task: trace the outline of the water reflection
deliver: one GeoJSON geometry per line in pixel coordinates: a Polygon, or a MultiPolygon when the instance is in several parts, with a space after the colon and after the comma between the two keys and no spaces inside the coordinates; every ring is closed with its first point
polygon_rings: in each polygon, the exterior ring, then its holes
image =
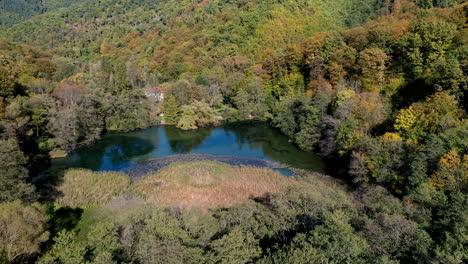
{"type": "Polygon", "coordinates": [[[201,145],[205,140],[207,138],[211,136],[211,132],[214,128],[209,128],[197,130],[192,130],[186,131],[178,129],[173,126],[165,126],[164,129],[166,137],[173,152],[178,153],[186,154],[191,152],[195,148],[201,145]]]}
{"type": "Polygon", "coordinates": [[[90,147],[84,147],[71,154],[67,159],[58,159],[53,161],[53,165],[63,167],[75,167],[86,168],[96,170],[120,170],[126,167],[132,159],[149,153],[157,147],[152,142],[146,139],[137,137],[114,134],[105,137],[94,145],[90,147]]]}
{"type": "Polygon", "coordinates": [[[240,122],[242,123],[237,123],[226,125],[224,129],[235,133],[238,140],[238,144],[241,146],[244,144],[249,144],[251,148],[262,150],[264,156],[272,160],[298,168],[299,168],[322,172],[324,171],[324,166],[319,156],[309,152],[302,151],[296,146],[290,143],[287,137],[269,126],[267,123],[259,122],[240,122]]]}
{"type": "Polygon", "coordinates": [[[322,160],[313,153],[302,151],[288,141],[288,138],[270,127],[266,123],[256,122],[242,122],[215,128],[206,128],[194,131],[184,131],[171,127],[154,127],[144,130],[125,133],[117,133],[109,134],[92,146],[82,148],[71,154],[68,158],[53,160],[53,167],[60,168],[80,167],[96,170],[103,170],[118,171],[130,168],[142,162],[153,159],[182,154],[202,154],[262,159],[279,162],[293,167],[316,171],[324,171],[322,160]]]}

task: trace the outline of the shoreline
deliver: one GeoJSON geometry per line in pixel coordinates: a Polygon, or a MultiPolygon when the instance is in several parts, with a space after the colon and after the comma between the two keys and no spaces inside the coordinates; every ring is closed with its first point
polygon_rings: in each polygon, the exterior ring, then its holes
{"type": "Polygon", "coordinates": [[[277,171],[287,177],[293,177],[295,173],[289,166],[273,161],[257,158],[253,158],[229,156],[221,156],[206,154],[184,154],[180,155],[175,155],[159,158],[149,160],[139,163],[136,165],[122,170],[122,172],[126,174],[134,181],[138,180],[150,173],[156,172],[174,163],[181,162],[211,161],[215,161],[225,163],[231,166],[239,166],[267,168],[277,171]]]}

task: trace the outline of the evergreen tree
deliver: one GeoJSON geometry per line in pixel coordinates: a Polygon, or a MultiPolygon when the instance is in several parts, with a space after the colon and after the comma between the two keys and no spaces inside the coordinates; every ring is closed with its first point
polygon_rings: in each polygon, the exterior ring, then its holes
{"type": "Polygon", "coordinates": [[[169,95],[164,101],[164,110],[165,120],[167,125],[175,125],[177,124],[179,119],[178,112],[178,106],[174,97],[175,96],[169,95]]]}
{"type": "Polygon", "coordinates": [[[183,130],[186,130],[197,129],[196,121],[197,117],[192,106],[187,105],[182,107],[182,115],[178,123],[177,124],[177,128],[179,128],[183,130]]]}
{"type": "Polygon", "coordinates": [[[19,148],[15,140],[9,139],[11,140],[0,140],[0,202],[5,202],[14,201],[19,199],[24,200],[31,200],[34,195],[34,187],[26,181],[28,177],[28,170],[26,169],[27,159],[19,148]]]}

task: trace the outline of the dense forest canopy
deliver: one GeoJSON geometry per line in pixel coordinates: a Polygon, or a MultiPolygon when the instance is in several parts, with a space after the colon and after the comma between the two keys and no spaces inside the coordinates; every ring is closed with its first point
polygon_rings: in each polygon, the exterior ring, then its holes
{"type": "Polygon", "coordinates": [[[468,123],[466,119],[468,79],[468,4],[461,0],[197,0],[124,0],[14,1],[0,0],[0,226],[0,263],[278,263],[467,263],[468,189],[468,123]],[[145,195],[133,196],[136,187],[122,174],[96,175],[91,171],[71,170],[63,174],[47,171],[51,158],[63,156],[81,146],[96,141],[105,131],[130,131],[163,123],[190,130],[223,122],[253,120],[267,121],[302,149],[319,153],[330,166],[328,173],[335,178],[302,172],[296,183],[278,192],[225,208],[211,208],[206,212],[144,203],[145,195]]]}
{"type": "Polygon", "coordinates": [[[57,9],[70,6],[75,3],[81,2],[84,0],[0,0],[0,27],[6,28],[15,24],[20,23],[36,15],[41,14],[57,9]]]}

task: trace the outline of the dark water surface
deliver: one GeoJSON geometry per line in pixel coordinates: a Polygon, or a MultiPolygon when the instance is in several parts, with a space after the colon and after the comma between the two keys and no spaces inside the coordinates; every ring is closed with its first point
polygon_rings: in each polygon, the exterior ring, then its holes
{"type": "Polygon", "coordinates": [[[145,130],[122,133],[111,133],[104,135],[102,139],[90,146],[80,148],[66,158],[57,159],[52,162],[52,167],[56,169],[63,169],[75,167],[86,168],[98,171],[128,171],[143,164],[147,161],[176,155],[189,154],[202,154],[246,159],[247,158],[266,160],[281,163],[287,166],[313,171],[324,172],[324,166],[320,158],[315,154],[303,151],[288,142],[288,138],[270,127],[266,123],[258,122],[241,122],[243,123],[228,124],[220,127],[199,129],[194,131],[184,131],[168,126],[157,126],[145,130]]]}

